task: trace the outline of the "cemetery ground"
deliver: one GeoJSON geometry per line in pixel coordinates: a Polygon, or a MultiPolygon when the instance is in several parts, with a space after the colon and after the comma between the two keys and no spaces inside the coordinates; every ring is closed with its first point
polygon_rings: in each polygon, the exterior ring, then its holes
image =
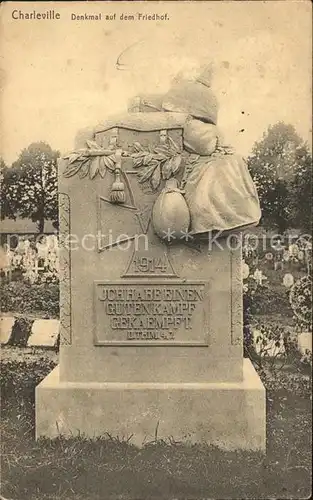
{"type": "Polygon", "coordinates": [[[8,346],[2,349],[2,370],[1,374],[2,396],[2,484],[1,493],[5,499],[17,500],[36,499],[53,500],[137,499],[264,498],[306,498],[310,497],[311,471],[311,397],[310,370],[286,365],[283,370],[273,371],[266,363],[262,377],[267,390],[267,456],[254,452],[229,452],[205,445],[190,445],[173,441],[170,437],[167,441],[158,439],[157,431],[154,442],[146,443],[142,449],[135,447],[130,436],[113,437],[105,434],[95,441],[87,439],[83,436],[66,439],[60,435],[56,440],[34,439],[35,425],[35,413],[34,409],[35,387],[58,362],[58,353],[52,350],[8,346]]]}

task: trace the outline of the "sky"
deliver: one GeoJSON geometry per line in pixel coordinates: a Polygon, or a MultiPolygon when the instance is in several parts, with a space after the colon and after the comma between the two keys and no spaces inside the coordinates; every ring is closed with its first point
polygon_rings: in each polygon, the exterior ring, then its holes
{"type": "Polygon", "coordinates": [[[6,2],[1,5],[1,51],[0,152],[6,163],[11,164],[30,143],[43,140],[62,152],[71,151],[77,131],[83,127],[96,125],[110,115],[127,110],[128,98],[141,93],[159,93],[167,90],[174,75],[180,70],[187,70],[200,64],[212,62],[214,68],[213,89],[219,101],[218,125],[226,139],[243,155],[248,155],[255,141],[260,139],[269,126],[279,121],[293,124],[303,139],[311,145],[312,109],[312,39],[311,2],[306,0],[288,1],[181,2],[177,1],[155,2],[6,2]],[[24,12],[53,10],[61,14],[59,20],[14,20],[11,13],[15,9],[24,12]],[[86,14],[102,14],[102,21],[72,21],[72,15],[86,14]],[[137,20],[137,13],[167,15],[167,20],[137,20]],[[117,69],[116,60],[121,55],[124,70],[117,69]],[[122,15],[135,15],[135,20],[120,20],[122,15]],[[115,15],[115,20],[104,20],[105,15],[115,15]]]}

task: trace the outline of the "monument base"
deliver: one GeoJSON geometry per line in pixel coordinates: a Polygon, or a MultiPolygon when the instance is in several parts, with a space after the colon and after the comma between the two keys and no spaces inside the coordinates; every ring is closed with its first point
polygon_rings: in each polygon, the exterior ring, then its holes
{"type": "Polygon", "coordinates": [[[243,359],[243,381],[239,383],[109,383],[102,382],[74,383],[59,380],[59,367],[55,368],[36,388],[36,438],[43,436],[53,438],[60,435],[71,436],[79,434],[89,437],[96,437],[107,433],[124,440],[132,435],[131,443],[141,446],[157,438],[162,439],[172,438],[177,441],[182,441],[191,443],[204,442],[226,449],[244,449],[265,451],[266,439],[265,389],[250,360],[243,359]]]}

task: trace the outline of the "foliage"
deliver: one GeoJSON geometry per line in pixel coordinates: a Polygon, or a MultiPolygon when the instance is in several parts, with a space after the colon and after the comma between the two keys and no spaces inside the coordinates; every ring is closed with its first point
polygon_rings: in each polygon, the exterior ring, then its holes
{"type": "Polygon", "coordinates": [[[266,324],[268,325],[261,324],[256,331],[257,331],[257,335],[254,341],[254,353],[256,354],[255,358],[258,359],[260,366],[262,366],[264,358],[271,359],[271,366],[274,367],[274,362],[276,358],[284,355],[285,351],[285,344],[287,342],[284,329],[279,325],[276,324],[272,325],[266,324]]]}
{"type": "Polygon", "coordinates": [[[291,289],[289,298],[291,306],[297,318],[300,323],[306,325],[307,328],[310,329],[312,324],[312,280],[310,274],[302,278],[295,283],[291,289]]]}
{"type": "MultiPolygon", "coordinates": [[[[304,354],[300,352],[298,346],[299,322],[295,322],[290,302],[294,301],[298,304],[297,298],[303,296],[311,301],[311,280],[307,275],[296,283],[302,283],[302,287],[295,285],[297,291],[293,292],[294,298],[290,299],[292,292],[284,290],[284,294],[276,287],[271,288],[267,285],[261,284],[251,275],[244,280],[243,309],[243,331],[244,355],[251,358],[261,371],[264,367],[264,362],[273,374],[287,366],[291,365],[296,369],[304,370],[312,365],[312,353],[308,350],[304,354]],[[281,318],[287,319],[287,325],[283,325],[281,320],[272,321],[269,319],[271,314],[280,314],[281,318]],[[266,317],[266,323],[256,318],[260,317],[266,317]]],[[[311,310],[311,302],[307,307],[306,314],[311,310]]],[[[300,308],[301,313],[304,306],[301,301],[300,308]]]]}
{"type": "Polygon", "coordinates": [[[12,358],[6,359],[3,363],[0,375],[0,382],[2,397],[12,397],[13,394],[16,399],[22,398],[29,391],[33,392],[34,387],[55,367],[56,363],[55,359],[44,354],[34,356],[33,354],[28,356],[23,353],[23,359],[16,359],[12,358]]]}
{"type": "Polygon", "coordinates": [[[5,170],[6,166],[6,165],[2,157],[0,155],[0,178],[2,182],[3,176],[3,171],[5,170]]]}
{"type": "Polygon", "coordinates": [[[249,285],[244,288],[244,300],[247,308],[248,306],[250,316],[280,314],[291,318],[293,316],[289,301],[289,292],[284,289],[281,290],[282,287],[277,287],[265,285],[257,285],[253,283],[251,278],[249,278],[249,285]]]}
{"type": "Polygon", "coordinates": [[[312,179],[313,175],[312,166],[312,157],[308,152],[307,147],[304,145],[298,149],[298,167],[291,185],[291,190],[293,194],[291,198],[291,216],[294,227],[297,227],[311,235],[312,223],[312,179]]]}
{"type": "Polygon", "coordinates": [[[34,314],[39,311],[43,317],[58,317],[59,313],[59,287],[55,284],[31,284],[33,285],[18,281],[17,282],[5,283],[0,283],[0,294],[2,298],[1,303],[1,311],[4,312],[26,313],[34,314]]]}
{"type": "Polygon", "coordinates": [[[276,125],[270,126],[260,141],[255,143],[251,154],[246,161],[257,188],[260,200],[262,212],[262,222],[266,227],[278,229],[281,234],[289,227],[294,227],[296,221],[302,229],[309,230],[310,224],[310,217],[309,213],[312,198],[309,187],[311,181],[307,182],[310,178],[312,159],[307,146],[298,135],[292,125],[288,125],[279,121],[276,125]]]}
{"type": "Polygon", "coordinates": [[[250,358],[256,369],[267,391],[279,391],[307,398],[311,398],[312,382],[311,378],[312,364],[312,352],[307,351],[303,354],[299,351],[297,341],[297,332],[290,333],[290,331],[277,324],[269,322],[266,325],[262,324],[256,325],[253,334],[250,327],[250,343],[245,338],[245,356],[250,358]]]}
{"type": "Polygon", "coordinates": [[[284,364],[292,364],[297,367],[304,359],[303,368],[308,362],[308,358],[302,355],[298,349],[297,339],[299,333],[296,328],[293,329],[287,328],[276,322],[267,320],[266,324],[257,320],[254,324],[254,330],[255,336],[252,348],[249,352],[256,359],[258,359],[259,365],[262,366],[264,360],[273,365],[274,366],[277,358],[281,359],[280,370],[284,364]]]}
{"type": "Polygon", "coordinates": [[[6,217],[11,218],[15,218],[16,214],[14,202],[11,198],[9,191],[10,191],[10,184],[16,182],[16,176],[12,170],[5,164],[4,160],[0,156],[0,185],[1,189],[0,204],[0,216],[2,220],[6,217]]]}
{"type": "Polygon", "coordinates": [[[17,161],[14,162],[11,167],[4,170],[3,189],[3,195],[4,201],[2,207],[2,217],[16,218],[18,216],[24,218],[29,218],[38,225],[38,229],[41,234],[44,230],[44,223],[45,219],[52,220],[57,226],[58,216],[57,173],[57,160],[59,152],[53,151],[49,145],[43,142],[33,143],[26,149],[22,151],[17,161]]]}
{"type": "Polygon", "coordinates": [[[275,366],[272,361],[264,361],[264,362],[261,368],[257,362],[253,361],[256,369],[267,391],[285,393],[285,394],[294,395],[310,399],[312,391],[312,381],[309,373],[304,373],[300,370],[296,371],[290,370],[288,366],[283,366],[278,363],[276,368],[272,368],[275,366]]]}

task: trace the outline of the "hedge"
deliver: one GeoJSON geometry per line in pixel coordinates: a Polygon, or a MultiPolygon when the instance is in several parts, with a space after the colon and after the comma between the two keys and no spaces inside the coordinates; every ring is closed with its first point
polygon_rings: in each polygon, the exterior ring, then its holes
{"type": "Polygon", "coordinates": [[[1,306],[1,312],[5,312],[29,314],[35,314],[40,315],[41,318],[59,318],[59,286],[56,284],[29,284],[22,281],[17,281],[13,282],[0,284],[1,306]]]}

